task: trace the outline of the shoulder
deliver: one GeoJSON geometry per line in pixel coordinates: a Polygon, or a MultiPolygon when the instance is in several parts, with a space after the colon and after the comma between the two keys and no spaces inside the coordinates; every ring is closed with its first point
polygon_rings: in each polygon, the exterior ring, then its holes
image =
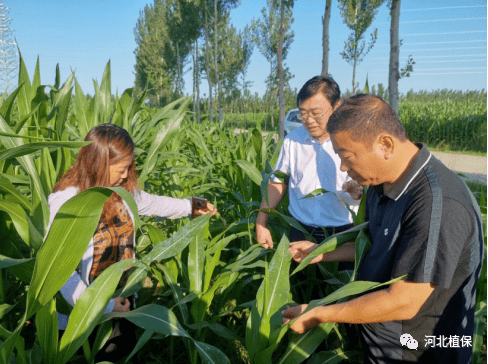
{"type": "Polygon", "coordinates": [[[48,196],[48,204],[50,207],[54,205],[58,205],[59,206],[63,204],[71,198],[77,195],[78,190],[77,188],[73,186],[74,187],[69,187],[63,190],[59,191],[53,193],[48,196]]]}
{"type": "Polygon", "coordinates": [[[309,135],[307,131],[303,125],[291,131],[284,139],[285,143],[288,141],[290,143],[294,142],[297,143],[303,143],[309,135]]]}

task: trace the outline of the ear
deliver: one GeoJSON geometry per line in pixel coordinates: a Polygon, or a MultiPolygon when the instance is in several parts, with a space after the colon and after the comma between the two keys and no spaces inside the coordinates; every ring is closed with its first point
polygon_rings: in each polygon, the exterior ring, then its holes
{"type": "Polygon", "coordinates": [[[378,138],[376,142],[377,146],[381,152],[385,160],[389,160],[393,157],[394,147],[394,140],[391,135],[387,134],[381,134],[378,138]]]}

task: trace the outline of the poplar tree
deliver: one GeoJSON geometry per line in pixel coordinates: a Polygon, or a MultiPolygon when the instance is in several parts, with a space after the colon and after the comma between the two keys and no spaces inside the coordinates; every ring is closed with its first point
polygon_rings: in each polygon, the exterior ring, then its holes
{"type": "Polygon", "coordinates": [[[371,33],[371,37],[368,43],[364,40],[366,31],[372,23],[379,7],[383,4],[384,0],[338,0],[340,11],[346,25],[352,32],[345,43],[344,50],[340,54],[349,64],[353,66],[352,89],[354,95],[356,88],[356,70],[357,66],[369,52],[375,44],[377,37],[377,28],[371,33]]]}

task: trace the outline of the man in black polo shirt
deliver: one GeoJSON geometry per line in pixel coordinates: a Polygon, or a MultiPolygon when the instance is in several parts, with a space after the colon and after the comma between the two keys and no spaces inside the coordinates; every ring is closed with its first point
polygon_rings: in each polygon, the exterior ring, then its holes
{"type": "MultiPolygon", "coordinates": [[[[423,144],[415,144],[408,140],[402,126],[388,104],[373,95],[357,95],[347,100],[330,118],[327,128],[336,152],[341,157],[341,169],[362,185],[369,185],[367,196],[367,216],[372,246],[360,264],[358,280],[382,282],[405,275],[404,279],[391,284],[388,288],[378,290],[347,302],[314,308],[298,318],[290,328],[300,334],[322,322],[342,322],[359,324],[367,362],[383,363],[422,362],[469,363],[471,359],[476,285],[481,269],[483,253],[483,239],[481,215],[473,196],[464,183],[431,154],[423,144]]],[[[334,251],[320,256],[313,261],[329,261],[354,260],[354,243],[346,243],[334,251]]],[[[300,261],[316,247],[313,243],[303,241],[290,244],[290,252],[295,260],[300,261]]],[[[283,311],[284,323],[300,315],[308,305],[300,305],[283,311]]]]}

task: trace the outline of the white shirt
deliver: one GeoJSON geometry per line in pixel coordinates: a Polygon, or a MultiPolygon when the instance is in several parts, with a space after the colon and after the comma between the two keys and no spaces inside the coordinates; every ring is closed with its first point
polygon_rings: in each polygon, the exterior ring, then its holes
{"type": "MultiPolygon", "coordinates": [[[[307,199],[301,199],[314,190],[321,188],[337,194],[343,198],[353,211],[357,212],[360,200],[353,200],[349,193],[342,192],[342,186],[346,181],[351,180],[347,173],[340,170],[340,157],[334,153],[330,138],[321,142],[310,136],[305,127],[301,126],[288,134],[283,143],[274,171],[278,170],[290,176],[288,187],[289,193],[289,211],[295,219],[307,225],[315,227],[331,227],[345,225],[353,222],[351,214],[337,196],[331,193],[327,193],[307,199]]],[[[282,183],[279,179],[274,176],[273,182],[282,183]]]]}

